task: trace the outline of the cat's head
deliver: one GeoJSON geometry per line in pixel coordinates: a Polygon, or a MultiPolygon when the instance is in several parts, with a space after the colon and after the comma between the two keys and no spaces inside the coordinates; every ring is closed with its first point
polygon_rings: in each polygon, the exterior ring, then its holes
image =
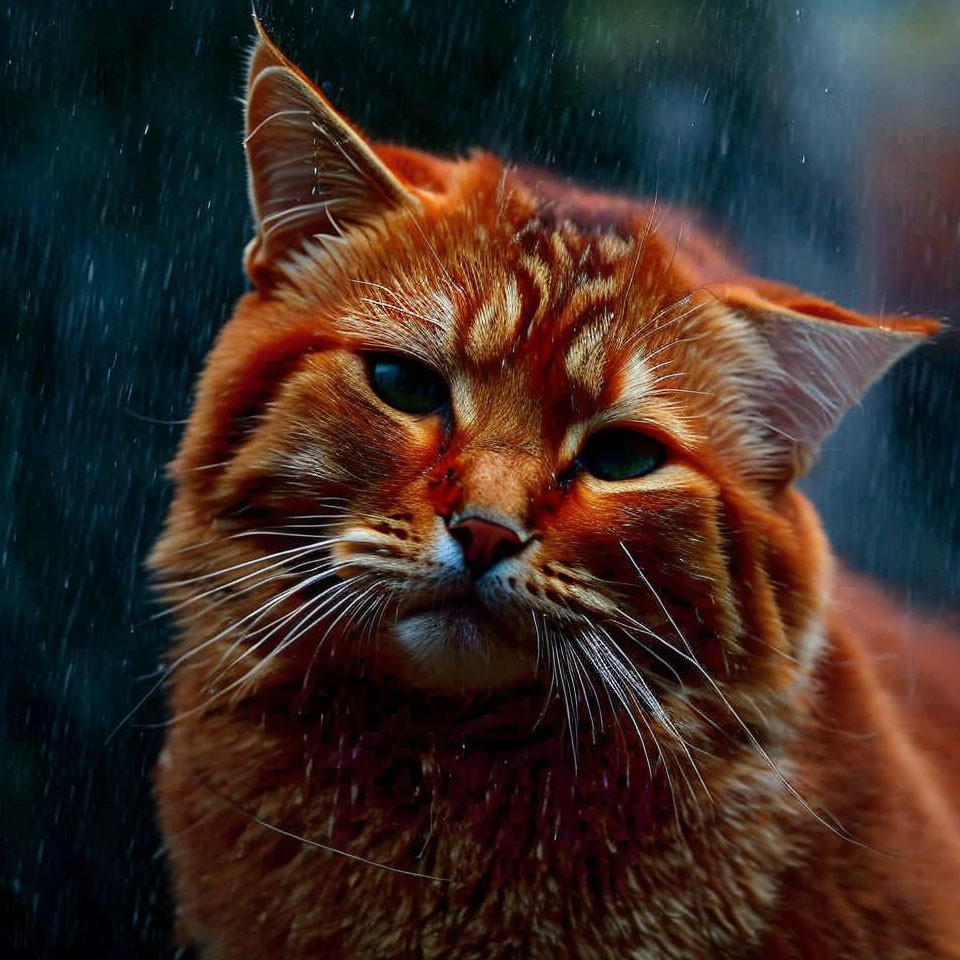
{"type": "Polygon", "coordinates": [[[660,726],[673,723],[663,706],[722,680],[726,690],[779,691],[813,649],[828,557],[811,510],[791,486],[843,413],[885,368],[933,329],[926,322],[868,319],[787,287],[747,277],[726,263],[707,239],[663,207],[582,191],[482,153],[457,161],[369,143],[262,34],[251,60],[245,138],[256,232],[244,259],[255,290],[243,298],[210,355],[174,471],[179,493],[154,561],[190,628],[186,650],[217,642],[250,667],[299,652],[373,664],[422,690],[494,689],[539,678],[593,716],[624,710],[660,726]]]}

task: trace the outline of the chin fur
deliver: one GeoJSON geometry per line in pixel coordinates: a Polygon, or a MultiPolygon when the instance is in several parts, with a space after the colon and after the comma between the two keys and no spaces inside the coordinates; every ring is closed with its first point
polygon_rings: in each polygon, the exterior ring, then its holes
{"type": "Polygon", "coordinates": [[[438,610],[407,616],[392,625],[385,642],[398,644],[404,655],[398,668],[401,678],[415,687],[440,692],[461,690],[466,691],[498,690],[534,681],[537,672],[535,662],[517,643],[501,639],[503,630],[487,615],[459,610],[438,610]]]}

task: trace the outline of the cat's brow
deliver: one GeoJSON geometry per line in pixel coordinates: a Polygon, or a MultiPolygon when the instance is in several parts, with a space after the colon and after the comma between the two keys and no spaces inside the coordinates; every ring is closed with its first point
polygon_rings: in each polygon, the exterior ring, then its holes
{"type": "Polygon", "coordinates": [[[570,425],[565,434],[561,447],[561,456],[567,459],[574,457],[590,433],[608,424],[632,420],[650,415],[654,378],[639,352],[635,351],[628,354],[616,365],[610,361],[604,350],[603,336],[607,328],[599,323],[582,329],[568,349],[565,360],[567,374],[574,385],[590,384],[593,390],[591,394],[599,402],[607,377],[613,377],[616,384],[616,391],[608,404],[598,408],[594,414],[570,425]]]}
{"type": "MultiPolygon", "coordinates": [[[[703,439],[687,414],[684,403],[675,396],[671,386],[675,374],[661,374],[655,356],[636,345],[629,351],[620,354],[615,350],[601,351],[610,344],[597,343],[582,333],[580,362],[584,365],[581,371],[591,378],[601,377],[602,401],[592,415],[571,424],[562,440],[561,451],[564,458],[573,458],[588,435],[605,426],[626,423],[655,423],[686,447],[693,448],[703,439]],[[608,396],[607,387],[611,385],[613,389],[608,396]]],[[[592,336],[600,336],[599,330],[592,336]]]]}
{"type": "Polygon", "coordinates": [[[428,363],[445,366],[453,355],[457,335],[457,317],[453,301],[445,291],[429,289],[416,298],[405,297],[381,285],[358,280],[361,289],[374,288],[373,294],[356,297],[359,309],[347,313],[339,319],[339,330],[348,337],[359,337],[369,347],[411,354],[428,363]]]}
{"type": "Polygon", "coordinates": [[[617,407],[628,409],[637,407],[648,399],[654,384],[654,376],[649,365],[640,352],[636,350],[626,354],[617,372],[618,380],[618,387],[614,402],[617,407]]]}

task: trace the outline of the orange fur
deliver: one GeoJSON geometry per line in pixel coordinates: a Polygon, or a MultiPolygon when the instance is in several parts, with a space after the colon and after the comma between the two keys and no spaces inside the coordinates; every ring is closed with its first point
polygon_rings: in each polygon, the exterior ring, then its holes
{"type": "Polygon", "coordinates": [[[538,171],[513,169],[484,153],[458,162],[367,143],[262,34],[251,63],[247,146],[257,233],[245,256],[256,289],[242,298],[211,352],[172,475],[178,491],[151,561],[181,629],[170,668],[171,725],[157,771],[158,802],[176,889],[182,938],[211,958],[277,957],[960,957],[960,772],[950,751],[959,720],[960,657],[950,639],[897,613],[871,586],[835,572],[815,511],[792,486],[840,415],[897,356],[936,327],[925,321],[864,317],[733,267],[681,212],[565,186],[538,171]],[[450,385],[450,417],[404,415],[373,395],[360,356],[370,351],[416,356],[450,385]],[[641,430],[664,446],[666,462],[636,479],[605,482],[577,467],[585,440],[611,426],[641,430]],[[524,550],[469,584],[450,530],[467,513],[518,530],[524,550]]]}

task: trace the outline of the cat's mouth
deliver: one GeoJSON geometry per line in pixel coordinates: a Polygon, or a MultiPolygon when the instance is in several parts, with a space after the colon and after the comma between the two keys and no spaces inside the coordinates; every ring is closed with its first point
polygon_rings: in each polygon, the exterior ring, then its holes
{"type": "Polygon", "coordinates": [[[406,654],[404,664],[399,667],[400,675],[414,685],[435,691],[452,690],[492,690],[505,688],[532,681],[537,673],[534,658],[504,610],[489,602],[471,585],[449,593],[412,597],[401,608],[389,631],[391,637],[406,654]]]}
{"type": "Polygon", "coordinates": [[[472,589],[460,593],[438,598],[430,598],[410,603],[401,607],[397,620],[403,620],[432,614],[476,620],[487,620],[492,621],[496,619],[490,610],[472,589]]]}

